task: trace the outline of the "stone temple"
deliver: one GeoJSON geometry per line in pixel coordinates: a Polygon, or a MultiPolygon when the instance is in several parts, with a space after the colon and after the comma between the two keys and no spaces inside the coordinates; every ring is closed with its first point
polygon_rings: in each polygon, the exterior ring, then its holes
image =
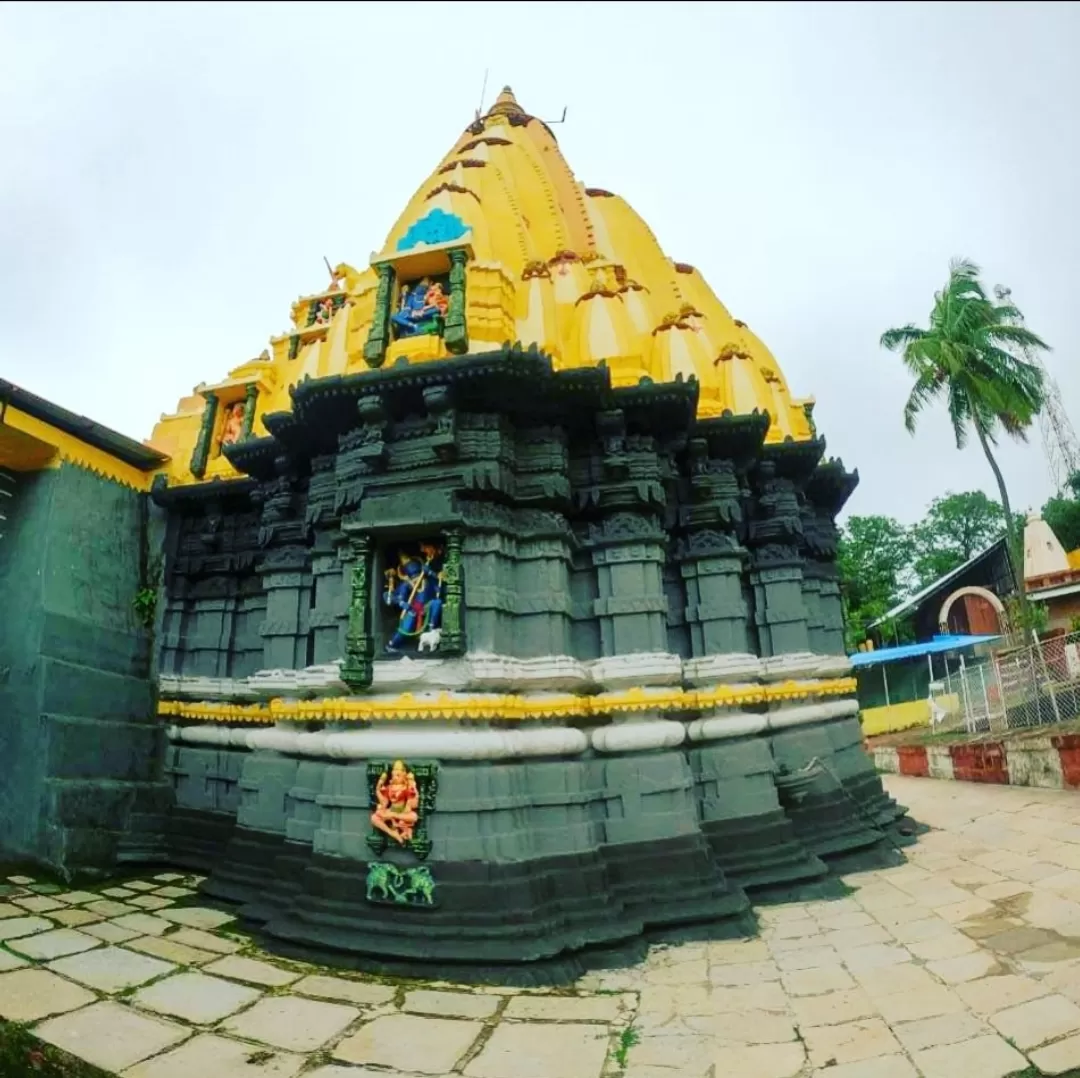
{"type": "Polygon", "coordinates": [[[857,483],[814,430],[811,400],[794,399],[774,358],[746,324],[732,317],[693,265],[669,259],[644,221],[616,193],[578,183],[549,128],[503,91],[490,111],[467,126],[410,201],[365,269],[337,265],[327,286],[293,304],[290,325],[263,354],[198,389],[156,427],[150,445],[167,458],[154,477],[151,499],[164,520],[163,576],[156,621],[158,712],[167,731],[159,798],[140,819],[160,857],[207,873],[207,894],[239,904],[241,916],[281,950],[372,969],[484,980],[565,979],[594,961],[631,956],[650,939],[754,931],[748,896],[820,880],[858,858],[894,856],[910,828],[862,749],[855,688],[844,653],[834,520],[857,483]]]}

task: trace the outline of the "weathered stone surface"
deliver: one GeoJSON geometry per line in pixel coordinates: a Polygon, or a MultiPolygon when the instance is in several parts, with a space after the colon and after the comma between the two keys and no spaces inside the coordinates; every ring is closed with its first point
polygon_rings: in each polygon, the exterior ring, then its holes
{"type": "Polygon", "coordinates": [[[1061,1075],[1080,1067],[1080,1036],[1071,1036],[1042,1048],[1037,1049],[1029,1053],[1031,1060],[1043,1075],[1061,1075]]]}
{"type": "Polygon", "coordinates": [[[152,935],[159,936],[170,930],[171,924],[157,916],[141,912],[135,912],[116,918],[112,923],[122,928],[129,930],[138,935],[152,935]]]}
{"type": "Polygon", "coordinates": [[[71,908],[58,911],[50,915],[51,920],[66,927],[76,927],[96,923],[102,920],[100,916],[87,910],[76,908],[71,908]]]}
{"type": "Polygon", "coordinates": [[[68,955],[72,955],[101,946],[100,940],[72,929],[62,928],[30,936],[8,941],[9,948],[31,959],[46,961],[68,955]]]}
{"type": "Polygon", "coordinates": [[[176,899],[186,897],[196,893],[193,889],[185,887],[175,886],[167,886],[156,889],[155,894],[161,898],[170,899],[176,899]]]}
{"type": "Polygon", "coordinates": [[[70,905],[80,905],[98,900],[98,895],[94,893],[86,891],[69,891],[60,893],[56,897],[60,901],[70,905]]]}
{"type": "Polygon", "coordinates": [[[883,1020],[876,1018],[839,1024],[814,1027],[804,1030],[804,1038],[812,1065],[822,1067],[832,1060],[836,1063],[849,1063],[902,1052],[901,1047],[883,1020]]]}
{"type": "Polygon", "coordinates": [[[960,1013],[899,1023],[892,1027],[894,1033],[907,1050],[914,1051],[971,1040],[991,1032],[985,1025],[969,1013],[960,1013]]]}
{"type": "Polygon", "coordinates": [[[96,997],[92,993],[45,970],[24,969],[0,975],[0,1017],[15,1022],[28,1022],[77,1009],[95,1001],[96,997]]]}
{"type": "Polygon", "coordinates": [[[85,908],[106,918],[118,917],[135,912],[135,908],[127,904],[108,899],[98,899],[86,904],[85,908]]]}
{"type": "Polygon", "coordinates": [[[550,1028],[540,1024],[506,1022],[499,1025],[479,1053],[464,1070],[465,1078],[600,1078],[608,1048],[607,1030],[596,1025],[564,1024],[558,1027],[558,1036],[553,1036],[550,1028]]]}
{"type": "Polygon", "coordinates": [[[395,991],[391,986],[322,975],[309,975],[293,985],[291,991],[297,994],[366,1006],[375,1006],[389,1003],[395,997],[395,991]]]}
{"type": "Polygon", "coordinates": [[[299,979],[302,974],[269,963],[234,955],[219,959],[206,968],[206,973],[267,987],[282,987],[299,979]]]}
{"type": "Polygon", "coordinates": [[[221,1028],[238,1036],[292,1051],[312,1051],[321,1047],[337,1036],[361,1014],[356,1008],[334,1003],[284,996],[264,998],[248,1010],[227,1020],[221,1028]]]}
{"type": "Polygon", "coordinates": [[[614,1022],[622,1013],[622,1001],[619,997],[607,996],[589,996],[585,997],[563,996],[523,995],[511,999],[502,1015],[504,1019],[569,1022],[614,1022]]]}
{"type": "Polygon", "coordinates": [[[43,913],[64,908],[64,903],[52,898],[40,896],[30,896],[12,899],[14,904],[29,912],[36,913],[43,913]]]}
{"type": "Polygon", "coordinates": [[[115,993],[144,984],[175,969],[173,964],[117,947],[107,947],[95,951],[59,959],[49,965],[50,969],[80,983],[107,993],[115,993]]]}
{"type": "Polygon", "coordinates": [[[138,932],[120,926],[111,922],[103,922],[82,926],[81,931],[110,943],[121,943],[138,937],[138,932]]]}
{"type": "Polygon", "coordinates": [[[261,1053],[251,1045],[211,1034],[202,1034],[173,1050],[136,1065],[124,1073],[124,1078],[203,1078],[294,1078],[304,1065],[305,1060],[303,1056],[283,1052],[261,1053]]]}
{"type": "Polygon", "coordinates": [[[23,967],[27,965],[26,960],[0,947],[0,972],[5,972],[23,967]]]}
{"type": "MultiPolygon", "coordinates": [[[[397,1014],[377,1017],[343,1040],[333,1050],[334,1058],[348,1063],[369,1064],[432,1075],[440,1075],[451,1071],[472,1045],[483,1029],[480,1022],[397,1014]]],[[[543,1078],[562,1078],[553,1072],[543,1078]]],[[[514,1078],[526,1078],[523,1074],[514,1078]]]]}
{"type": "Polygon", "coordinates": [[[215,953],[190,947],[171,938],[148,936],[130,940],[126,945],[127,948],[179,965],[202,965],[219,957],[215,953]]]}
{"type": "Polygon", "coordinates": [[[139,895],[129,900],[131,905],[135,906],[141,909],[153,911],[167,908],[172,905],[172,901],[166,898],[162,898],[155,895],[139,895]]]}
{"type": "Polygon", "coordinates": [[[34,1027],[34,1035],[106,1071],[117,1072],[182,1041],[190,1035],[190,1030],[176,1024],[142,1015],[128,1007],[109,1001],[104,1001],[63,1016],[50,1019],[34,1027]]]}
{"type": "Polygon", "coordinates": [[[219,936],[198,929],[182,928],[172,932],[169,936],[170,940],[203,950],[224,954],[231,954],[241,949],[241,944],[234,940],[219,936]]]}
{"type": "Polygon", "coordinates": [[[137,992],[133,999],[137,1006],[186,1020],[195,1024],[206,1024],[216,1022],[258,999],[261,993],[254,989],[199,973],[184,972],[176,974],[137,992]]]}
{"type": "Polygon", "coordinates": [[[188,927],[206,930],[218,928],[235,920],[234,916],[218,910],[202,907],[180,907],[161,911],[159,916],[171,922],[188,927]]]}
{"type": "Polygon", "coordinates": [[[25,916],[0,920],[0,941],[5,941],[23,937],[48,930],[53,927],[51,922],[39,917],[28,917],[25,916]]]}
{"type": "Polygon", "coordinates": [[[424,1014],[448,1017],[482,1019],[492,1016],[498,1008],[499,1002],[497,998],[487,995],[463,992],[415,990],[405,994],[403,1010],[424,1014]]]}
{"type": "Polygon", "coordinates": [[[914,1059],[925,1078],[1001,1078],[1021,1072],[1028,1066],[1024,1056],[1000,1037],[992,1034],[967,1041],[915,1052],[914,1059]]]}
{"type": "Polygon", "coordinates": [[[995,1013],[989,1018],[990,1023],[1015,1046],[1021,1049],[1031,1049],[1057,1038],[1080,1031],[1080,1006],[1060,995],[1049,995],[995,1013]]]}

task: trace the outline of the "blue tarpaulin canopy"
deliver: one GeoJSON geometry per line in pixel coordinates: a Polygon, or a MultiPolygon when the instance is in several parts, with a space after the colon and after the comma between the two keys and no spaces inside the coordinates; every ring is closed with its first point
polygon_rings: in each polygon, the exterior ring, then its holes
{"type": "Polygon", "coordinates": [[[859,668],[929,655],[935,653],[965,649],[999,638],[995,635],[938,635],[928,641],[854,653],[850,657],[853,667],[859,668]]]}

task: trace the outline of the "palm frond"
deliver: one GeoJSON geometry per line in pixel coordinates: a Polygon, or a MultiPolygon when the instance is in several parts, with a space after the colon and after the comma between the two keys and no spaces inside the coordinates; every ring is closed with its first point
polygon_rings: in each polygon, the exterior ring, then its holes
{"type": "Polygon", "coordinates": [[[986,335],[995,343],[1009,344],[1019,348],[1028,353],[1051,351],[1050,346],[1032,331],[1021,325],[999,323],[987,328],[986,335]]]}
{"type": "Polygon", "coordinates": [[[941,394],[946,384],[944,380],[937,378],[937,371],[929,370],[918,377],[910,392],[904,407],[903,414],[905,426],[909,433],[914,434],[919,414],[941,394]]]}
{"type": "Polygon", "coordinates": [[[912,324],[884,331],[880,339],[880,346],[894,352],[900,348],[916,342],[924,337],[927,333],[912,324]]]}

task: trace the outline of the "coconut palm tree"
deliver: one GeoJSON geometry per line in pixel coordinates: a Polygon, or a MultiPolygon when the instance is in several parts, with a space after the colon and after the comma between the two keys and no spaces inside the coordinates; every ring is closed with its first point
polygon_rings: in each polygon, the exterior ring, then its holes
{"type": "Polygon", "coordinates": [[[1023,597],[1023,570],[1017,559],[1020,549],[1005,481],[993,451],[1001,431],[1022,442],[1044,403],[1044,373],[1033,359],[1050,347],[1023,324],[1023,317],[1004,288],[995,289],[995,298],[989,297],[979,280],[979,267],[967,260],[953,260],[947,285],[936,294],[927,329],[909,325],[888,330],[881,336],[882,347],[899,353],[915,381],[903,411],[905,426],[913,435],[919,415],[930,405],[942,399],[947,406],[958,449],[964,448],[973,430],[994,475],[1005,514],[1009,546],[1019,593],[1023,597]]]}

